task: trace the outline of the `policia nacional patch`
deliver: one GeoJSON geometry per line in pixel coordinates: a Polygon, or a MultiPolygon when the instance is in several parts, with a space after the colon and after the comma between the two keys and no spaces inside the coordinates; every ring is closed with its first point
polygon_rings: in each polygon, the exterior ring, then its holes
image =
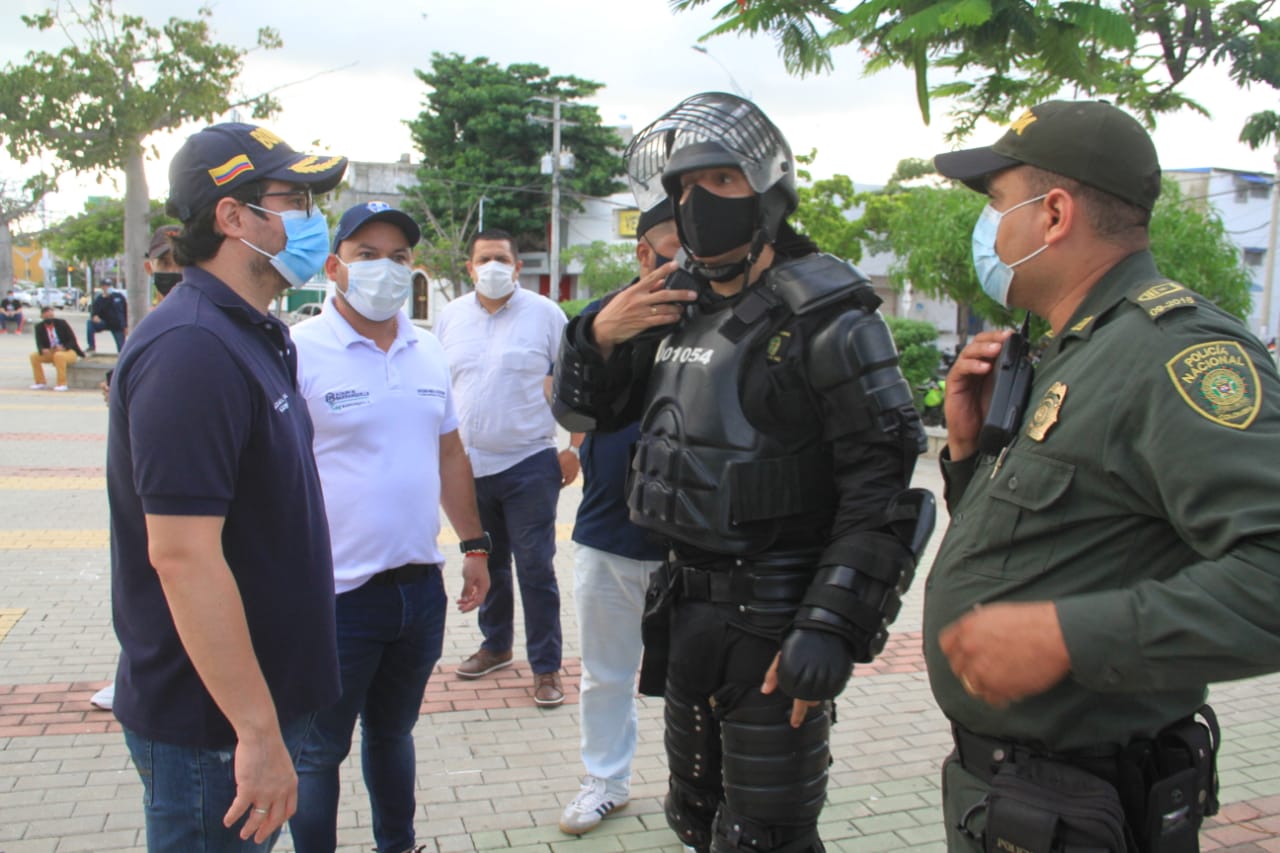
{"type": "Polygon", "coordinates": [[[1196,411],[1208,419],[1223,426],[1243,430],[1251,425],[1260,410],[1260,385],[1254,365],[1238,342],[1225,340],[1207,342],[1185,349],[1166,363],[1167,372],[1182,398],[1196,411]]]}

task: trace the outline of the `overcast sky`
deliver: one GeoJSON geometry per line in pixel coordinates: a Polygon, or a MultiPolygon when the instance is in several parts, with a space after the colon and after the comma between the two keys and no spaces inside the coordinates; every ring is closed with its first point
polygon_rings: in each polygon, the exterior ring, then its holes
{"type": "MultiPolygon", "coordinates": [[[[503,66],[524,61],[605,84],[593,100],[604,123],[642,126],[687,95],[704,90],[738,90],[755,100],[784,131],[796,152],[818,151],[814,175],[847,174],[860,184],[883,183],[903,157],[928,157],[949,147],[942,139],[949,124],[944,103],[934,104],[934,125],[925,127],[915,105],[912,76],[899,70],[864,78],[856,48],[843,48],[835,54],[835,73],[800,80],[786,75],[771,39],[719,36],[705,43],[709,55],[690,48],[712,25],[710,14],[721,3],[675,15],[664,0],[390,0],[359,3],[325,0],[280,4],[249,0],[211,0],[215,38],[248,47],[260,26],[276,27],[285,42],[281,50],[251,53],[242,80],[250,93],[301,80],[278,94],[284,110],[267,123],[296,149],[334,152],[359,160],[389,161],[407,153],[419,160],[403,122],[420,113],[427,91],[413,70],[429,68],[432,51],[487,57],[503,66]]],[[[1255,110],[1276,107],[1276,93],[1266,88],[1242,93],[1221,73],[1210,70],[1186,91],[1214,111],[1212,120],[1190,114],[1162,118],[1154,136],[1165,169],[1206,166],[1272,172],[1274,152],[1253,152],[1235,141],[1244,118],[1255,110]]],[[[59,33],[37,36],[20,24],[17,15],[45,10],[53,1],[7,0],[0,15],[0,63],[19,62],[31,47],[56,50],[65,43],[59,33]]],[[[68,180],[48,205],[51,222],[80,209],[87,194],[123,195],[123,177],[113,176],[120,183],[95,186],[92,179],[68,180]]],[[[174,134],[151,138],[159,155],[147,158],[150,195],[161,199],[167,191],[167,161],[193,127],[174,134]]],[[[118,0],[117,7],[157,23],[170,16],[192,17],[200,4],[194,0],[118,0]]],[[[0,179],[26,178],[21,167],[0,159],[0,179]]],[[[974,135],[973,144],[993,142],[1002,129],[988,126],[974,135]]]]}

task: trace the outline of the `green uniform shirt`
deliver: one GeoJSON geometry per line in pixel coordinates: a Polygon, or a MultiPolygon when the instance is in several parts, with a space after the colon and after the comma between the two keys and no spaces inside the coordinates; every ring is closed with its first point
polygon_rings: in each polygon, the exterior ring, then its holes
{"type": "Polygon", "coordinates": [[[926,585],[924,616],[925,652],[934,695],[946,715],[975,732],[1020,740],[1056,751],[1127,742],[1151,734],[1203,704],[1207,684],[1280,670],[1280,381],[1264,347],[1235,320],[1204,299],[1159,275],[1148,251],[1129,255],[1098,282],[1039,362],[1024,423],[998,467],[992,457],[943,463],[952,519],[926,585]],[[1071,674],[1048,692],[997,710],[965,694],[938,645],[938,632],[981,602],[1054,601],[1072,664],[1071,674]]]}

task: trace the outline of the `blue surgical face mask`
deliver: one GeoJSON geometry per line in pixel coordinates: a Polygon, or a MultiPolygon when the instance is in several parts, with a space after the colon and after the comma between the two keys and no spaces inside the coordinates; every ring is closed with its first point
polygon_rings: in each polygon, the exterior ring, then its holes
{"type": "Polygon", "coordinates": [[[268,258],[273,266],[294,289],[300,287],[322,269],[329,252],[328,225],[324,215],[317,207],[311,214],[298,210],[274,211],[251,204],[247,204],[252,209],[278,216],[283,220],[286,236],[286,247],[279,253],[274,255],[241,238],[243,243],[268,258]]]}
{"type": "Polygon", "coordinates": [[[982,211],[973,230],[972,241],[972,253],[974,265],[982,288],[985,293],[1004,307],[1009,307],[1007,301],[1009,289],[1014,275],[1014,268],[1030,260],[1048,248],[1048,243],[1010,265],[1001,260],[996,250],[996,243],[999,227],[1003,218],[1013,211],[1045,198],[1046,193],[1015,205],[1002,212],[995,210],[989,203],[982,211]]]}

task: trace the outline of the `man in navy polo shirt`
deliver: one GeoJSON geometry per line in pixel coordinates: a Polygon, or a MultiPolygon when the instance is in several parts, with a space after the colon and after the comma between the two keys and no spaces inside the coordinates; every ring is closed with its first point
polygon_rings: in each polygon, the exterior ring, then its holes
{"type": "Polygon", "coordinates": [[[345,172],[346,158],[301,155],[264,127],[220,123],[189,137],[170,164],[169,212],[184,224],[172,241],[175,260],[185,267],[184,280],[128,341],[115,373],[110,404],[107,479],[111,511],[113,615],[121,650],[114,709],[144,787],[148,851],[268,851],[297,805],[296,753],[315,713],[338,698],[332,564],[320,483],[312,452],[312,422],[296,388],[296,355],[285,326],[267,312],[272,299],[318,272],[327,254],[327,225],[312,196],[333,189],[345,172]]]}
{"type": "Polygon", "coordinates": [[[479,606],[488,590],[487,543],[478,514],[472,469],[459,435],[445,352],[433,334],[414,326],[402,308],[412,289],[412,258],[421,231],[412,218],[380,201],[352,206],[340,219],[325,270],[337,289],[320,314],[292,329],[299,353],[299,391],[315,422],[315,455],[326,495],[332,542],[342,696],[335,705],[318,714],[299,758],[299,807],[290,827],[297,853],[334,853],[342,763],[349,753],[357,716],[362,726],[362,769],[372,808],[372,829],[378,853],[400,853],[415,850],[416,764],[413,734],[427,681],[441,654],[447,607],[442,555],[437,544],[441,506],[461,539],[464,555],[459,609],[465,613],[479,606]]]}

